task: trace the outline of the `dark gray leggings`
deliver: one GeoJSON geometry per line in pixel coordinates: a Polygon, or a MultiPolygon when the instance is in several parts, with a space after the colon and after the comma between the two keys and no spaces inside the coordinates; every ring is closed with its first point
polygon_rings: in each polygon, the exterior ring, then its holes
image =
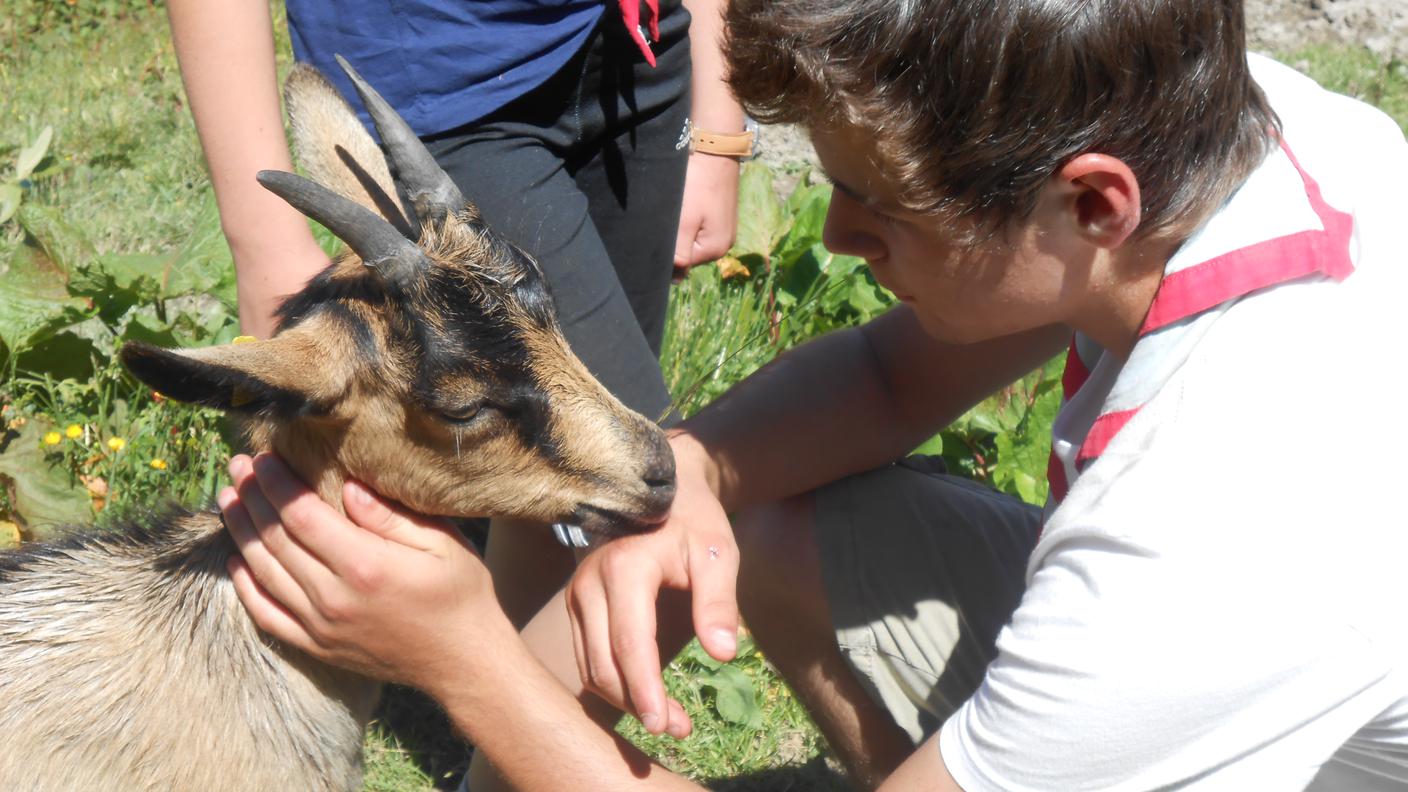
{"type": "Polygon", "coordinates": [[[492,226],[538,259],[545,272],[567,340],[589,370],[626,404],[653,419],[663,417],[671,404],[658,365],[688,153],[679,145],[689,109],[688,14],[678,2],[662,2],[656,68],[648,66],[625,33],[614,2],[582,51],[544,85],[479,122],[426,141],[438,160],[492,226]]]}

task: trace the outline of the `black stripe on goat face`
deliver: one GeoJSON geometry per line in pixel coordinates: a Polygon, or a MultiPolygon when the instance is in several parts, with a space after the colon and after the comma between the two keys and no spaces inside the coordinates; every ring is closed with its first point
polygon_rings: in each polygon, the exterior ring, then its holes
{"type": "Polygon", "coordinates": [[[555,467],[564,463],[554,436],[550,399],[534,375],[528,334],[557,331],[551,300],[535,267],[530,270],[532,274],[507,284],[481,280],[477,294],[466,290],[462,272],[436,266],[425,278],[423,298],[432,315],[411,311],[411,318],[423,353],[416,384],[417,399],[430,411],[453,423],[458,411],[479,407],[501,411],[510,422],[523,448],[534,450],[555,467]],[[473,380],[477,386],[468,404],[446,384],[473,380]]]}
{"type": "Polygon", "coordinates": [[[379,358],[378,344],[374,334],[365,321],[349,307],[355,303],[363,304],[373,313],[389,316],[391,311],[400,309],[390,297],[383,280],[368,269],[358,277],[349,277],[336,266],[330,266],[310,281],[303,290],[289,296],[275,312],[278,323],[276,333],[281,332],[318,313],[326,313],[338,321],[353,339],[359,356],[367,365],[375,365],[379,358]]]}

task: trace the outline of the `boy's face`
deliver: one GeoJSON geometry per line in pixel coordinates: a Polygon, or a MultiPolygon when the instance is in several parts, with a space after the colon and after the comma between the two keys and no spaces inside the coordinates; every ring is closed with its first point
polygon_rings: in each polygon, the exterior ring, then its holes
{"type": "Polygon", "coordinates": [[[831,251],[865,258],[877,281],[912,308],[930,336],[949,343],[971,343],[1060,322],[1070,323],[1087,280],[1079,264],[1090,256],[1061,222],[1064,206],[1054,190],[1045,191],[1035,213],[975,249],[963,243],[964,233],[938,219],[905,211],[896,199],[897,190],[881,176],[870,139],[853,128],[813,130],[812,137],[818,155],[836,187],[826,222],[824,242],[831,251]]]}

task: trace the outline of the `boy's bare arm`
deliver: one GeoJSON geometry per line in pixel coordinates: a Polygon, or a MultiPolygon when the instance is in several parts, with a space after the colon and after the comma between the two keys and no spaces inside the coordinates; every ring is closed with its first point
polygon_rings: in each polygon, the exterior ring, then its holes
{"type": "Polygon", "coordinates": [[[281,297],[299,290],[305,282],[328,264],[328,258],[315,241],[303,216],[257,184],[253,175],[260,169],[293,170],[281,115],[270,9],[264,0],[232,0],[214,3],[201,0],[173,0],[167,4],[173,39],[189,103],[209,168],[225,234],[233,253],[238,279],[240,319],[244,332],[265,338],[273,333],[273,313],[281,297]]]}
{"type": "Polygon", "coordinates": [[[1027,373],[1060,351],[1069,338],[1069,328],[1049,327],[971,345],[955,346],[939,342],[925,333],[909,308],[901,307],[860,328],[830,334],[786,354],[723,396],[680,428],[708,452],[710,484],[727,510],[789,496],[899,458],[986,396],[1027,373]]]}

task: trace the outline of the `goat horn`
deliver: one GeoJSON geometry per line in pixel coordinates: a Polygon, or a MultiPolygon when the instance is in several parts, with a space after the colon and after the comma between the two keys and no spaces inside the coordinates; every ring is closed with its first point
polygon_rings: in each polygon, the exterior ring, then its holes
{"type": "Polygon", "coordinates": [[[353,68],[341,55],[335,55],[336,60],[350,79],[376,127],[393,177],[413,203],[418,215],[425,219],[428,215],[438,223],[448,214],[470,207],[459,189],[404,120],[353,68]]]}
{"type": "Polygon", "coordinates": [[[421,249],[407,239],[387,220],[369,209],[304,177],[282,171],[262,170],[256,175],[259,183],[307,216],[317,221],[342,240],[385,279],[403,286],[419,273],[430,266],[429,260],[421,249]]]}

